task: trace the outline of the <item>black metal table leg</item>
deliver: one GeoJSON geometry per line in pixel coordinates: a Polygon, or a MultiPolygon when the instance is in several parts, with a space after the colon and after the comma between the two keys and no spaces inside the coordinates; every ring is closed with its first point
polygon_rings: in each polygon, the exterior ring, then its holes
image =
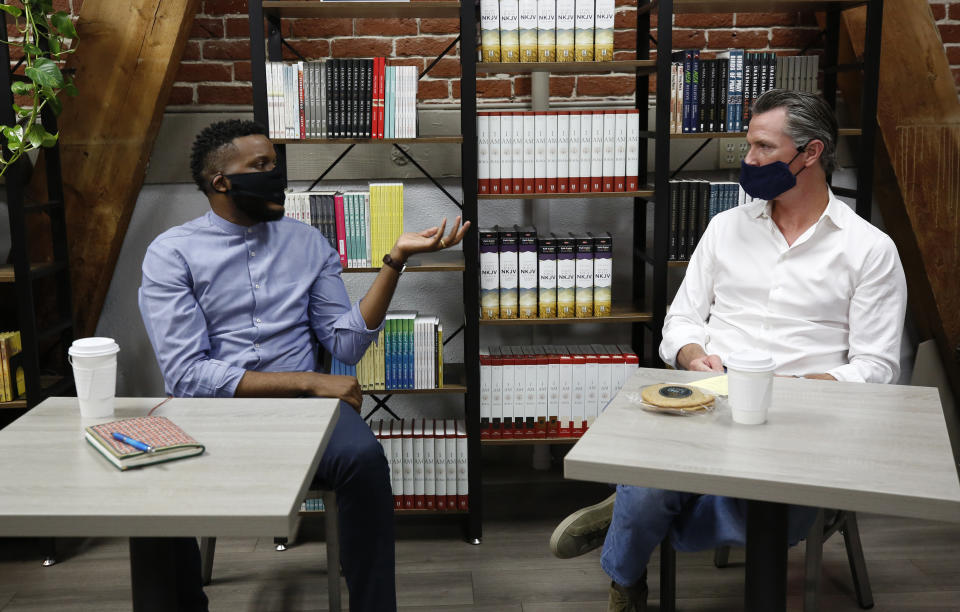
{"type": "Polygon", "coordinates": [[[787,506],[779,503],[749,500],[748,504],[747,521],[746,570],[744,609],[748,612],[778,612],[786,610],[787,532],[787,506]]]}

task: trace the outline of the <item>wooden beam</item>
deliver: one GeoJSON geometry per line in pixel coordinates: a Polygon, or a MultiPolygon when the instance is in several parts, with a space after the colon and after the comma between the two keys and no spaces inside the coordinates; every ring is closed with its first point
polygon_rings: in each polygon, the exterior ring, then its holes
{"type": "MultiPolygon", "coordinates": [[[[889,234],[896,242],[907,275],[912,311],[922,336],[935,339],[955,398],[960,390],[960,285],[957,281],[957,271],[960,267],[960,104],[952,74],[927,0],[885,0],[884,7],[877,119],[880,135],[876,155],[876,196],[889,234]]],[[[866,9],[844,11],[842,21],[841,64],[863,56],[866,9]]],[[[844,73],[837,78],[845,100],[855,113],[860,97],[858,75],[844,73]]],[[[955,454],[960,459],[960,414],[946,414],[955,454]]]]}
{"type": "MultiPolygon", "coordinates": [[[[70,56],[66,66],[75,70],[79,96],[65,100],[59,125],[74,308],[78,337],[94,334],[120,250],[145,174],[147,165],[199,0],[84,0],[78,17],[77,28],[80,37],[75,55],[70,56]]],[[[33,176],[34,191],[41,191],[42,171],[33,176]]]]}

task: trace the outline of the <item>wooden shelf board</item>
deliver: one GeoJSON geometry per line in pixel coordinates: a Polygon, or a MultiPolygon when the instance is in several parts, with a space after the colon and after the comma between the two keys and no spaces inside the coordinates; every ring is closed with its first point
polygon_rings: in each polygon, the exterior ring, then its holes
{"type": "Polygon", "coordinates": [[[769,13],[782,13],[798,11],[823,11],[835,9],[841,10],[865,4],[865,0],[674,0],[674,14],[695,13],[732,13],[736,12],[769,13]]]}
{"type": "Polygon", "coordinates": [[[530,319],[482,319],[478,322],[482,325],[539,325],[562,324],[609,323],[620,323],[643,322],[652,321],[652,313],[632,310],[614,308],[613,312],[610,316],[600,317],[578,318],[530,319]]]}
{"type": "MultiPolygon", "coordinates": [[[[417,516],[434,516],[457,515],[463,515],[468,514],[468,511],[462,510],[446,510],[424,509],[394,509],[394,515],[417,516]]],[[[299,510],[299,516],[316,515],[324,515],[324,510],[299,510]]]]}
{"type": "Polygon", "coordinates": [[[460,144],[464,141],[462,136],[423,136],[415,138],[398,138],[382,139],[360,138],[321,138],[299,139],[272,139],[272,143],[293,145],[300,144],[305,145],[328,144],[405,144],[431,143],[452,144],[460,144]]]}
{"type": "Polygon", "coordinates": [[[27,401],[24,399],[20,399],[7,402],[0,402],[0,410],[9,409],[23,409],[27,408],[27,401]]]}
{"type": "MultiPolygon", "coordinates": [[[[465,268],[462,251],[441,251],[412,257],[408,260],[405,273],[416,272],[462,272],[465,268]]],[[[344,268],[342,273],[378,273],[382,268],[366,267],[344,268]]]]}
{"type": "MultiPolygon", "coordinates": [[[[745,138],[747,132],[700,132],[696,133],[673,133],[669,134],[671,139],[696,139],[719,138],[745,138]]],[[[860,128],[841,128],[837,131],[839,136],[859,136],[862,131],[860,128]]]]}
{"type": "Polygon", "coordinates": [[[460,3],[447,1],[383,2],[347,2],[287,0],[263,0],[263,15],[273,15],[284,18],[393,18],[414,17],[437,18],[459,18],[460,3]]]}
{"type": "MultiPolygon", "coordinates": [[[[0,283],[15,283],[15,273],[13,264],[0,265],[0,283]]],[[[58,264],[52,263],[33,263],[30,268],[33,273],[38,273],[46,268],[53,268],[58,264]]]]}
{"type": "Polygon", "coordinates": [[[689,260],[668,260],[667,264],[669,268],[670,267],[685,267],[689,264],[689,260]]]}
{"type": "Polygon", "coordinates": [[[558,437],[554,438],[521,438],[513,439],[509,438],[505,439],[487,438],[481,438],[481,445],[487,446],[534,445],[561,444],[575,444],[579,439],[579,437],[558,437]]]}
{"type": "Polygon", "coordinates": [[[505,62],[501,63],[489,62],[478,62],[475,69],[479,73],[518,73],[535,72],[576,73],[607,72],[613,71],[624,72],[640,69],[644,72],[651,73],[656,70],[656,60],[625,60],[623,61],[589,62],[505,62]]]}
{"type": "Polygon", "coordinates": [[[549,194],[545,193],[523,194],[477,194],[478,200],[534,200],[557,199],[581,199],[610,198],[629,198],[638,197],[651,198],[654,194],[653,189],[629,192],[611,192],[559,193],[549,194]]]}
{"type": "Polygon", "coordinates": [[[362,390],[363,395],[375,395],[379,396],[409,394],[420,394],[424,395],[437,394],[465,394],[467,389],[464,383],[465,377],[464,367],[462,363],[448,363],[444,365],[444,378],[445,384],[443,388],[427,389],[380,389],[362,390]]]}

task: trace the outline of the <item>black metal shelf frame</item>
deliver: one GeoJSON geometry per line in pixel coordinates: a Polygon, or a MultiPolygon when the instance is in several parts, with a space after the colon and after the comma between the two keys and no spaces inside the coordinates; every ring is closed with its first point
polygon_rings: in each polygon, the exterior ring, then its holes
{"type": "MultiPolygon", "coordinates": [[[[464,333],[465,376],[466,388],[464,410],[468,436],[469,488],[471,492],[470,507],[464,518],[464,529],[467,541],[479,544],[482,533],[481,518],[479,420],[479,368],[466,356],[478,354],[479,299],[477,238],[476,169],[476,148],[469,143],[475,143],[476,133],[475,66],[472,60],[476,53],[476,17],[474,3],[463,2],[460,8],[461,33],[420,73],[420,79],[459,43],[462,67],[461,112],[461,153],[463,201],[458,201],[405,148],[393,143],[394,147],[443,193],[462,213],[462,221],[473,221],[464,239],[464,255],[465,261],[463,282],[465,297],[464,324],[445,339],[444,345],[460,333],[464,333]]],[[[264,13],[262,0],[249,0],[248,7],[250,38],[254,118],[265,126],[268,122],[265,64],[268,58],[272,61],[281,61],[284,46],[301,59],[305,59],[294,46],[282,38],[279,15],[264,13]],[[267,21],[267,43],[265,48],[261,32],[265,17],[267,21]]],[[[307,189],[314,189],[355,146],[352,142],[317,178],[307,189]]],[[[372,394],[376,406],[364,418],[368,418],[381,409],[396,417],[386,404],[393,395],[386,391],[382,395],[372,394]]],[[[286,144],[276,144],[279,167],[286,173],[286,144]]]]}
{"type": "MultiPolygon", "coordinates": [[[[17,306],[17,326],[20,330],[22,349],[20,357],[24,373],[27,410],[34,407],[55,392],[69,391],[73,384],[72,370],[67,362],[67,349],[73,338],[74,325],[68,257],[68,249],[59,145],[42,149],[46,170],[47,202],[27,203],[26,187],[30,180],[30,161],[24,156],[6,170],[5,179],[17,306]],[[29,252],[30,241],[28,215],[45,214],[49,220],[53,261],[32,271],[29,252]],[[45,277],[53,277],[58,322],[49,328],[38,328],[35,281],[45,277]],[[58,340],[52,347],[58,354],[54,364],[60,381],[57,385],[44,387],[41,382],[40,343],[58,340]]],[[[0,12],[0,94],[5,97],[0,105],[0,120],[5,125],[14,125],[13,97],[10,87],[13,81],[24,81],[24,76],[13,74],[23,63],[23,59],[11,68],[8,43],[6,13],[0,12]]],[[[48,105],[41,110],[41,124],[50,133],[58,133],[55,115],[48,105]]],[[[4,140],[3,155],[7,158],[10,153],[4,140]]],[[[43,51],[48,51],[46,39],[39,44],[43,51]]]]}

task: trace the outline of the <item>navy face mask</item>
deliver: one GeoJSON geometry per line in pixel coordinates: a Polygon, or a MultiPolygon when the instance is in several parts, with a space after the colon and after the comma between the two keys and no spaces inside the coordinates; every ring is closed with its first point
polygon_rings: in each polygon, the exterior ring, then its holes
{"type": "Polygon", "coordinates": [[[232,185],[227,192],[236,206],[254,220],[259,222],[276,220],[282,218],[285,213],[281,210],[275,210],[268,207],[268,203],[272,202],[283,206],[285,202],[285,189],[287,185],[286,177],[279,167],[274,167],[271,171],[225,175],[232,185]]]}
{"type": "Polygon", "coordinates": [[[797,154],[787,163],[779,161],[760,166],[748,165],[745,161],[741,161],[741,169],[739,181],[745,192],[752,197],[764,200],[772,200],[796,186],[796,176],[806,168],[804,167],[795,175],[789,170],[789,165],[806,147],[797,147],[797,154]]]}

